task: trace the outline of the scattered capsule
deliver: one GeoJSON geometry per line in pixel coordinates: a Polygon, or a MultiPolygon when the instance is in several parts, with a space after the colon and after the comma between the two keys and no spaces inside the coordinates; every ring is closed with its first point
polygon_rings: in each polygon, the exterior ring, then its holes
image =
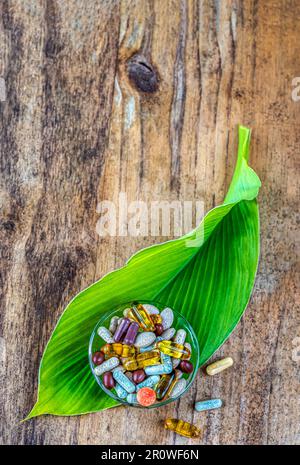
{"type": "Polygon", "coordinates": [[[160,335],[162,336],[158,336],[156,339],[156,342],[159,342],[163,340],[168,340],[172,339],[176,331],[174,328],[169,328],[160,335]]]}
{"type": "Polygon", "coordinates": [[[102,338],[105,342],[110,343],[114,342],[114,340],[111,332],[105,327],[99,327],[97,330],[98,335],[102,338]]]}
{"type": "Polygon", "coordinates": [[[143,304],[143,306],[147,311],[149,314],[150,315],[158,314],[160,313],[158,309],[154,305],[150,304],[143,304]]]}
{"type": "Polygon", "coordinates": [[[103,352],[101,351],[96,351],[92,356],[92,360],[94,364],[95,365],[97,366],[102,364],[104,362],[105,358],[105,356],[103,352]]]}
{"type": "Polygon", "coordinates": [[[150,316],[147,311],[141,304],[137,304],[136,306],[132,306],[132,307],[128,313],[128,317],[137,322],[140,326],[140,327],[146,331],[153,331],[155,330],[155,326],[152,321],[150,316]]]}
{"type": "Polygon", "coordinates": [[[147,407],[153,405],[156,401],[156,392],[151,388],[147,387],[143,387],[137,391],[137,400],[139,404],[145,407],[147,407]]]}
{"type": "Polygon", "coordinates": [[[182,394],[182,393],[186,388],[187,384],[187,380],[184,378],[182,378],[178,380],[171,390],[169,395],[171,398],[175,398],[182,394]]]}
{"type": "Polygon", "coordinates": [[[122,388],[126,390],[128,393],[132,393],[135,392],[136,388],[134,383],[124,374],[122,370],[114,370],[113,372],[113,376],[116,381],[120,384],[122,388]]]}
{"type": "Polygon", "coordinates": [[[215,375],[232,366],[233,364],[233,359],[230,357],[226,357],[226,358],[219,360],[207,366],[206,371],[207,374],[211,376],[215,375]]]}
{"type": "Polygon", "coordinates": [[[150,315],[150,317],[154,325],[161,324],[162,324],[162,318],[160,314],[152,314],[154,315],[150,315]]]}
{"type": "Polygon", "coordinates": [[[113,357],[105,361],[100,365],[95,367],[94,369],[94,373],[98,376],[99,376],[108,371],[110,371],[117,367],[120,363],[119,359],[117,357],[113,357]]]}
{"type": "Polygon", "coordinates": [[[109,331],[113,334],[114,334],[117,328],[118,324],[119,317],[117,316],[113,316],[111,319],[109,327],[109,331]]]}
{"type": "Polygon", "coordinates": [[[118,326],[114,335],[114,341],[116,342],[120,342],[127,331],[128,328],[131,323],[131,321],[127,318],[122,318],[119,322],[118,326]]]}
{"type": "Polygon", "coordinates": [[[161,313],[162,320],[162,324],[164,329],[165,330],[171,327],[173,323],[174,319],[174,315],[173,311],[169,308],[165,308],[161,313]]]}
{"type": "Polygon", "coordinates": [[[128,394],[127,392],[120,384],[116,383],[115,388],[115,392],[116,390],[117,395],[120,399],[124,399],[126,398],[128,394]]]}
{"type": "Polygon", "coordinates": [[[139,334],[138,334],[135,341],[134,345],[139,348],[146,347],[150,345],[156,340],[156,336],[154,332],[143,332],[139,334]]]}
{"type": "Polygon", "coordinates": [[[103,376],[103,383],[106,388],[110,390],[114,388],[115,384],[115,381],[111,372],[109,371],[110,372],[105,372],[103,376]]]}
{"type": "Polygon", "coordinates": [[[209,410],[216,409],[221,407],[223,403],[221,399],[211,399],[209,400],[203,401],[199,401],[195,403],[195,410],[199,412],[209,410]]]}
{"type": "Polygon", "coordinates": [[[143,387],[149,387],[154,388],[159,381],[160,380],[160,376],[156,375],[152,375],[154,376],[150,376],[147,378],[142,382],[136,385],[136,389],[137,391],[143,387]]]}
{"type": "Polygon", "coordinates": [[[157,344],[158,349],[162,352],[172,357],[182,359],[186,359],[190,356],[190,352],[185,346],[180,344],[176,344],[175,342],[166,340],[162,340],[164,341],[159,341],[157,344]]]}
{"type": "Polygon", "coordinates": [[[126,358],[129,357],[135,356],[137,352],[137,350],[135,347],[124,344],[118,343],[114,343],[110,344],[105,344],[101,349],[101,350],[107,357],[118,356],[126,358]]]}
{"type": "Polygon", "coordinates": [[[126,400],[129,404],[135,404],[139,403],[137,401],[137,395],[132,393],[131,393],[127,395],[126,400]]]}
{"type": "Polygon", "coordinates": [[[170,418],[166,420],[165,421],[164,425],[166,429],[170,430],[182,436],[190,438],[195,438],[200,436],[201,432],[199,428],[192,424],[178,419],[172,419],[170,418]]]}
{"type": "Polygon", "coordinates": [[[136,338],[139,328],[139,324],[136,322],[132,322],[129,327],[123,340],[123,343],[129,345],[129,346],[133,344],[136,338]]]}
{"type": "Polygon", "coordinates": [[[175,372],[170,373],[172,374],[164,374],[160,379],[155,389],[157,398],[158,400],[162,400],[166,395],[171,388],[172,385],[175,380],[176,383],[176,377],[175,372]]]}

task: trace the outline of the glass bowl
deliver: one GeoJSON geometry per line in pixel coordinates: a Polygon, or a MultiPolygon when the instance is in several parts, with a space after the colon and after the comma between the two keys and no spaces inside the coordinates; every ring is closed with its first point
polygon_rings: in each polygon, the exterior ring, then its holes
{"type": "Polygon", "coordinates": [[[191,346],[191,356],[190,360],[193,364],[193,372],[189,374],[184,373],[183,376],[187,381],[186,387],[177,397],[171,398],[157,402],[148,407],[145,407],[138,404],[128,403],[126,399],[121,399],[115,394],[114,390],[110,390],[105,387],[102,381],[101,377],[97,376],[94,371],[94,365],[92,361],[92,354],[100,349],[106,342],[98,335],[97,330],[100,326],[104,326],[108,329],[111,318],[115,316],[123,317],[123,311],[128,308],[137,303],[154,305],[160,312],[167,306],[161,303],[147,300],[138,300],[140,301],[129,302],[122,304],[115,309],[104,313],[99,320],[94,329],[90,338],[89,347],[89,361],[92,373],[96,381],[102,390],[113,399],[125,405],[141,408],[156,408],[168,404],[177,400],[185,394],[190,388],[198,371],[199,363],[199,345],[193,329],[188,321],[179,313],[173,308],[174,320],[172,327],[176,329],[183,329],[187,332],[186,340],[191,346]]]}

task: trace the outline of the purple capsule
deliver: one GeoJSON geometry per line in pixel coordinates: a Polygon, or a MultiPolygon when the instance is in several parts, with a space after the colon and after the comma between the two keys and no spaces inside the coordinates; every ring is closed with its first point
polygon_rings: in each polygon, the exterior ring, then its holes
{"type": "Polygon", "coordinates": [[[131,322],[128,318],[123,318],[117,328],[115,333],[113,337],[115,342],[120,342],[122,338],[126,332],[131,322]]]}
{"type": "Polygon", "coordinates": [[[124,344],[128,345],[132,345],[134,342],[139,329],[139,324],[136,322],[132,322],[129,327],[123,341],[124,344]]]}

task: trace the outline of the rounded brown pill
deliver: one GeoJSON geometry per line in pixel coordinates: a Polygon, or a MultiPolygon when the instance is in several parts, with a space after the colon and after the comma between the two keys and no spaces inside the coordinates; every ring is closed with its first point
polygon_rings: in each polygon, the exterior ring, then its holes
{"type": "Polygon", "coordinates": [[[187,373],[191,373],[193,370],[193,365],[190,361],[184,360],[183,359],[180,363],[179,367],[182,372],[187,373]]]}
{"type": "Polygon", "coordinates": [[[99,351],[98,351],[94,353],[92,357],[93,364],[97,366],[103,363],[105,359],[105,354],[103,352],[99,351]]]}
{"type": "Polygon", "coordinates": [[[104,386],[108,389],[110,389],[114,388],[115,384],[115,381],[111,372],[105,372],[103,376],[103,382],[104,386]]]}
{"type": "Polygon", "coordinates": [[[163,325],[161,324],[156,324],[155,327],[155,334],[158,336],[160,336],[164,331],[163,325]]]}
{"type": "Polygon", "coordinates": [[[133,372],[132,379],[135,384],[138,384],[144,381],[146,377],[145,371],[142,369],[140,369],[133,372]]]}

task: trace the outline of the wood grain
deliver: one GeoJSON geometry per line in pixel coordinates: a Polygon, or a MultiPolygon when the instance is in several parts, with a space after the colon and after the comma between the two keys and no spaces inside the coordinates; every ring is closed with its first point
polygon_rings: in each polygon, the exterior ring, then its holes
{"type": "Polygon", "coordinates": [[[300,148],[299,121],[300,102],[292,101],[292,79],[299,75],[300,37],[300,3],[296,0],[215,0],[133,0],[71,0],[64,2],[53,0],[2,0],[0,8],[0,76],[5,80],[6,100],[0,103],[1,203],[0,233],[1,237],[1,335],[1,442],[12,444],[179,444],[189,442],[160,428],[158,423],[168,416],[178,416],[203,427],[203,436],[198,442],[208,444],[299,444],[299,359],[295,351],[300,331],[297,248],[297,212],[299,193],[297,156],[300,148]],[[254,292],[248,309],[237,329],[215,356],[232,355],[235,361],[234,368],[210,380],[201,372],[189,394],[175,404],[142,414],[134,409],[118,408],[96,414],[69,418],[45,416],[20,424],[36,399],[38,368],[42,353],[57,320],[71,296],[124,262],[133,252],[167,237],[99,237],[96,231],[98,202],[105,199],[117,201],[119,192],[126,192],[128,200],[204,200],[206,210],[222,201],[234,167],[238,122],[253,127],[251,164],[263,180],[260,198],[261,226],[261,259],[254,292]],[[144,93],[139,85],[144,69],[129,76],[128,64],[133,57],[145,65],[158,86],[144,93]],[[208,397],[221,397],[226,405],[220,411],[198,414],[192,410],[193,401],[208,397]]]}

